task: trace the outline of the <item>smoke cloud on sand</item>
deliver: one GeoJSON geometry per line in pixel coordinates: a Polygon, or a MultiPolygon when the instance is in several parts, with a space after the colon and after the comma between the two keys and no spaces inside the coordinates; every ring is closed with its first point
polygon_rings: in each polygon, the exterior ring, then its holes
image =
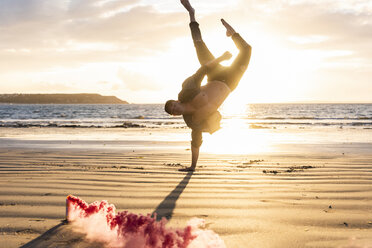
{"type": "Polygon", "coordinates": [[[190,220],[186,227],[177,229],[166,227],[167,220],[156,221],[156,217],[151,217],[151,213],[146,216],[134,214],[126,211],[116,213],[116,209],[114,205],[110,204],[106,201],[96,202],[89,204],[77,197],[69,195],[66,200],[66,217],[69,223],[74,226],[75,230],[86,234],[88,240],[104,243],[106,247],[119,248],[226,248],[224,242],[217,234],[210,230],[202,229],[205,220],[195,218],[190,220]]]}

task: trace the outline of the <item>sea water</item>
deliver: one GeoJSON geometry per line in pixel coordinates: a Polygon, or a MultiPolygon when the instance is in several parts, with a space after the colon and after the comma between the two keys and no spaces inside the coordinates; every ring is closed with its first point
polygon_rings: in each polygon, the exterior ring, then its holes
{"type": "MultiPolygon", "coordinates": [[[[167,114],[164,110],[164,104],[128,104],[118,105],[102,104],[98,105],[94,104],[0,104],[0,127],[38,127],[93,128],[115,128],[122,127],[129,128],[144,127],[155,128],[159,127],[166,128],[173,128],[186,127],[180,116],[176,117],[167,114]]],[[[232,112],[222,107],[220,111],[223,115],[222,126],[226,125],[230,121],[240,121],[248,128],[288,128],[292,127],[299,128],[311,128],[318,127],[341,128],[372,129],[372,104],[248,104],[242,107],[240,112],[234,111],[232,112]]]]}

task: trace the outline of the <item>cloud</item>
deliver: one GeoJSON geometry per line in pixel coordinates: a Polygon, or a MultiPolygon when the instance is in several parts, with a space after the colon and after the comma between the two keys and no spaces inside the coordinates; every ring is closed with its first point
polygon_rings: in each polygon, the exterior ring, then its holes
{"type": "MultiPolygon", "coordinates": [[[[182,52],[192,47],[181,47],[178,55],[176,50],[172,58],[177,60],[177,65],[163,58],[174,40],[189,36],[187,13],[183,9],[178,0],[173,1],[131,0],[72,0],[0,0],[0,81],[9,75],[30,75],[34,72],[46,72],[52,67],[63,68],[77,68],[92,63],[108,64],[129,63],[140,65],[146,64],[149,58],[158,59],[162,64],[155,65],[160,68],[176,67],[182,64],[183,70],[198,65],[183,61],[182,52]]],[[[214,31],[223,33],[223,28],[218,20],[222,17],[229,21],[253,47],[252,61],[249,70],[257,70],[249,73],[256,73],[256,80],[261,79],[258,73],[279,66],[272,64],[283,59],[282,68],[288,60],[284,51],[275,54],[275,48],[281,48],[302,55],[319,56],[314,61],[320,64],[312,65],[305,58],[295,62],[310,72],[315,71],[311,66],[318,69],[319,76],[323,76],[323,83],[327,81],[352,80],[355,71],[362,72],[355,87],[362,89],[372,75],[372,51],[369,46],[372,42],[372,2],[365,0],[325,0],[321,2],[313,0],[244,0],[228,1],[220,0],[209,9],[210,0],[195,1],[197,17],[201,25],[203,35],[209,45],[219,47],[218,42],[212,39],[214,31]],[[338,74],[344,75],[343,79],[334,76],[338,74]],[[284,57],[272,59],[278,54],[284,57]]],[[[154,72],[134,70],[122,66],[117,75],[123,83],[114,82],[110,79],[103,79],[114,83],[108,86],[115,90],[123,88],[134,91],[141,92],[145,90],[158,92],[162,84],[155,81],[162,77],[163,82],[170,81],[170,77],[179,80],[175,75],[180,75],[176,68],[168,75],[159,75],[154,72]]],[[[301,82],[301,72],[296,80],[301,82]]],[[[16,80],[21,81],[20,76],[16,80]]]]}
{"type": "Polygon", "coordinates": [[[144,91],[159,90],[163,87],[162,86],[161,84],[157,83],[152,79],[143,74],[127,70],[123,68],[119,68],[117,74],[118,78],[122,81],[126,88],[132,91],[144,91]]]}
{"type": "MultiPolygon", "coordinates": [[[[299,57],[297,63],[312,71],[311,67],[322,68],[319,72],[323,77],[323,83],[332,82],[336,73],[325,73],[331,68],[344,77],[344,81],[350,81],[355,70],[369,71],[369,77],[359,78],[362,82],[356,84],[362,90],[365,81],[372,77],[372,51],[369,46],[372,42],[372,1],[352,1],[326,0],[321,2],[306,0],[286,0],[248,1],[244,0],[240,2],[239,10],[230,17],[242,27],[243,23],[248,25],[244,34],[248,41],[252,42],[253,52],[251,64],[265,57],[266,62],[279,53],[265,54],[265,50],[272,50],[269,46],[265,49],[264,45],[284,48],[314,57],[318,64],[309,64],[305,57],[299,57]],[[254,34],[250,37],[249,31],[258,32],[265,32],[265,40],[255,38],[254,34]]],[[[283,54],[283,65],[290,55],[283,54]]],[[[300,83],[302,78],[297,78],[300,83]]]]}
{"type": "MultiPolygon", "coordinates": [[[[76,85],[67,83],[55,83],[40,81],[41,82],[37,82],[26,84],[25,83],[22,87],[22,92],[25,93],[80,93],[85,92],[87,91],[83,90],[76,85]]],[[[3,92],[12,93],[16,93],[20,92],[19,88],[17,85],[13,84],[5,84],[5,85],[1,87],[2,91],[3,92]]]]}
{"type": "MultiPolygon", "coordinates": [[[[260,23],[271,31],[275,35],[282,38],[282,42],[288,37],[295,36],[299,38],[321,37],[325,39],[318,42],[296,44],[299,49],[347,50],[353,50],[357,56],[366,56],[371,59],[372,55],[371,51],[368,47],[372,42],[372,25],[371,16],[372,4],[367,1],[334,1],[328,0],[321,3],[314,1],[265,1],[265,7],[269,10],[272,3],[274,5],[273,9],[274,13],[265,14],[259,16],[255,14],[256,22],[260,23]],[[274,4],[280,2],[280,7],[274,4]],[[365,5],[365,8],[360,7],[365,5]]],[[[262,9],[262,4],[257,7],[250,5],[250,7],[262,9]]],[[[242,12],[246,9],[242,2],[242,12]]]]}
{"type": "Polygon", "coordinates": [[[53,66],[77,66],[83,63],[109,61],[130,61],[147,56],[157,54],[167,49],[170,41],[182,33],[179,29],[180,17],[175,13],[158,13],[152,6],[136,5],[139,1],[112,1],[99,5],[103,1],[72,1],[66,7],[61,4],[48,4],[52,1],[38,1],[34,0],[28,1],[6,1],[2,2],[0,17],[1,23],[0,30],[2,34],[0,38],[0,71],[19,70],[40,70],[53,66]],[[115,13],[108,17],[101,17],[106,13],[115,13]],[[22,51],[28,50],[27,55],[22,51]],[[98,44],[100,49],[95,49],[98,44]]]}
{"type": "Polygon", "coordinates": [[[108,13],[116,13],[122,11],[131,6],[138,4],[141,1],[137,0],[128,0],[124,1],[118,0],[105,1],[99,0],[92,0],[88,1],[84,0],[76,0],[68,2],[70,3],[67,6],[67,13],[70,18],[77,19],[90,19],[103,16],[108,13]]]}
{"type": "MultiPolygon", "coordinates": [[[[89,1],[79,0],[70,1],[24,0],[2,0],[0,8],[0,60],[1,70],[20,69],[24,68],[29,70],[40,69],[52,66],[77,66],[84,63],[106,61],[132,61],[142,57],[158,55],[167,49],[172,39],[189,34],[186,26],[187,16],[176,12],[159,12],[154,5],[147,5],[138,0],[116,1],[108,1],[96,0],[89,1]]],[[[356,56],[372,58],[372,51],[369,47],[372,41],[372,27],[370,15],[371,5],[364,1],[337,1],[327,0],[325,4],[319,4],[314,1],[283,1],[271,0],[262,2],[263,1],[240,1],[240,5],[234,8],[226,8],[223,13],[219,7],[215,13],[203,14],[203,26],[220,25],[216,21],[220,17],[225,16],[236,20],[237,26],[254,25],[261,26],[269,30],[282,42],[300,49],[353,50],[356,56]],[[312,37],[326,37],[325,41],[302,44],[294,42],[288,37],[297,37],[297,40],[312,37]]]]}

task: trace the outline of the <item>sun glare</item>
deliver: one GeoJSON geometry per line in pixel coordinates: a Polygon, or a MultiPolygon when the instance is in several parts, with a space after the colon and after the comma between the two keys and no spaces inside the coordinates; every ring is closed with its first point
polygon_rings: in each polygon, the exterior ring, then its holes
{"type": "Polygon", "coordinates": [[[203,135],[204,141],[202,148],[202,152],[217,154],[240,154],[261,153],[270,151],[272,138],[271,140],[268,130],[262,129],[250,129],[247,119],[241,118],[248,115],[248,105],[237,98],[230,99],[221,107],[220,111],[224,118],[222,121],[222,128],[211,136],[207,134],[203,135]]]}
{"type": "Polygon", "coordinates": [[[267,130],[261,129],[250,129],[247,123],[240,119],[227,119],[229,120],[224,120],[224,124],[221,130],[218,131],[212,135],[207,134],[203,135],[204,142],[202,148],[201,148],[203,152],[215,154],[245,154],[262,153],[267,152],[271,150],[271,140],[269,134],[267,130]]]}
{"type": "Polygon", "coordinates": [[[230,95],[226,100],[219,110],[224,117],[230,118],[234,117],[243,116],[246,112],[247,107],[247,103],[243,102],[245,101],[239,97],[235,97],[237,96],[236,92],[234,92],[230,94],[230,95]]]}

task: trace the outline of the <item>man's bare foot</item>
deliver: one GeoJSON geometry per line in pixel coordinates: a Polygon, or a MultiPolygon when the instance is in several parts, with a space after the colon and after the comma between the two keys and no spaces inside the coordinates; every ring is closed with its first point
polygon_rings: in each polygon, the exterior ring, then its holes
{"type": "Polygon", "coordinates": [[[234,29],[223,19],[221,19],[222,24],[225,26],[226,30],[226,35],[229,37],[233,36],[232,35],[236,33],[234,29]]]}
{"type": "Polygon", "coordinates": [[[181,0],[181,4],[185,7],[188,12],[195,13],[195,11],[193,7],[191,5],[189,1],[190,0],[181,0]]]}

